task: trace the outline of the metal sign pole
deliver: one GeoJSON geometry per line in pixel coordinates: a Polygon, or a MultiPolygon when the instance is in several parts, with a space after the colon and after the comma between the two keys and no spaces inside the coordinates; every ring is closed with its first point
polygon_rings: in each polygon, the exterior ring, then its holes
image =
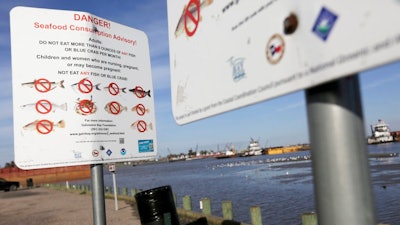
{"type": "Polygon", "coordinates": [[[113,185],[114,195],[115,210],[118,211],[118,196],[117,198],[118,193],[116,181],[116,177],[115,172],[116,171],[112,172],[113,185]]]}
{"type": "Polygon", "coordinates": [[[93,216],[93,224],[96,225],[106,225],[105,201],[104,194],[104,186],[103,169],[103,165],[101,164],[92,164],[91,167],[91,174],[92,194],[93,216]]]}
{"type": "Polygon", "coordinates": [[[320,85],[306,90],[308,121],[311,144],[314,179],[318,224],[327,225],[340,225],[344,224],[361,225],[375,225],[375,213],[369,174],[369,168],[363,122],[362,107],[358,79],[358,74],[350,77],[339,79],[329,83],[320,85]]]}

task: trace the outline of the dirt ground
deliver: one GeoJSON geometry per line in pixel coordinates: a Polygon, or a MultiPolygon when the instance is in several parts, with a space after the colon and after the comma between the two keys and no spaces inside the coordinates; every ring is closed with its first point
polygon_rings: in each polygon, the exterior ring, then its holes
{"type": "MultiPolygon", "coordinates": [[[[32,189],[24,189],[12,192],[0,192],[0,225],[49,225],[53,224],[62,225],[89,225],[93,224],[93,214],[92,199],[91,195],[82,195],[78,193],[72,193],[45,188],[34,188],[32,189]]],[[[116,224],[121,225],[127,224],[134,225],[140,225],[140,219],[134,207],[125,201],[118,201],[118,211],[115,210],[115,203],[113,199],[105,199],[106,213],[106,222],[110,225],[116,224]]]]}

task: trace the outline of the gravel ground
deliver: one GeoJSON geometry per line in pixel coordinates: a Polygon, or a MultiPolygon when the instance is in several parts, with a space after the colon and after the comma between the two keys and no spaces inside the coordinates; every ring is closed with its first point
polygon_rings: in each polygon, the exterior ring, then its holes
{"type": "MultiPolygon", "coordinates": [[[[82,195],[78,193],[72,193],[44,188],[35,188],[33,189],[25,189],[12,192],[0,192],[0,225],[48,225],[52,224],[63,225],[88,225],[93,224],[93,214],[92,199],[91,195],[82,195]]],[[[135,225],[140,225],[140,220],[136,210],[128,203],[124,201],[118,201],[118,206],[119,210],[115,211],[115,203],[113,199],[105,199],[107,224],[115,224],[122,225],[126,224],[135,225]]]]}

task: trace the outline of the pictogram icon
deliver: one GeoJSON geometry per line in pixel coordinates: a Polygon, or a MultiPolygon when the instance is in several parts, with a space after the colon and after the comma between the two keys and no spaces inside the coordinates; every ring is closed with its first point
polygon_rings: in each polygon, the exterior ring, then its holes
{"type": "Polygon", "coordinates": [[[86,78],[85,78],[80,81],[79,80],[78,86],[78,90],[83,93],[85,94],[90,93],[93,89],[93,85],[91,81],[86,78]]]}
{"type": "Polygon", "coordinates": [[[36,111],[41,114],[46,114],[52,111],[52,103],[50,101],[43,99],[38,101],[37,102],[35,105],[36,111]]]}

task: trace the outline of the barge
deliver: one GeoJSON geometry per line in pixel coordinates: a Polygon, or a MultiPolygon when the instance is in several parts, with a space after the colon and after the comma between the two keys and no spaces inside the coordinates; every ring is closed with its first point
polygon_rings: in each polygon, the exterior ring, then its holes
{"type": "Polygon", "coordinates": [[[23,187],[26,182],[26,186],[30,186],[27,184],[33,181],[35,185],[50,183],[62,182],[81,179],[87,179],[91,177],[90,165],[82,165],[80,166],[71,166],[51,168],[25,170],[23,170],[15,166],[0,169],[0,177],[10,180],[14,180],[20,182],[23,187]]]}

